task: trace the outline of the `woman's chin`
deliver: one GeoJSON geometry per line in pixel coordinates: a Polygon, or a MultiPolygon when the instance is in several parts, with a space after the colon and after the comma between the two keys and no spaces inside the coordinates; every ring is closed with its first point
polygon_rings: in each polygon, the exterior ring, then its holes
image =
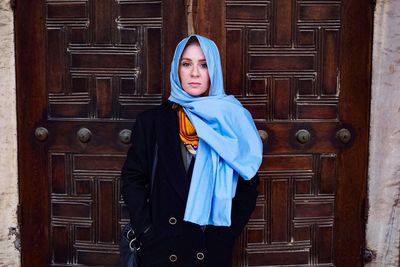
{"type": "Polygon", "coordinates": [[[207,94],[208,90],[192,89],[188,89],[190,90],[185,89],[185,92],[194,97],[203,96],[209,95],[207,94]]]}

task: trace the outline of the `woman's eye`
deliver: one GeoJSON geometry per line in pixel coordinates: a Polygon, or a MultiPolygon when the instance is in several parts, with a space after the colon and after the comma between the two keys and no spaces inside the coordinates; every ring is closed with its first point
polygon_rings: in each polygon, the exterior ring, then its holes
{"type": "Polygon", "coordinates": [[[183,62],[181,65],[184,67],[189,67],[190,65],[191,64],[187,62],[183,62]]]}
{"type": "Polygon", "coordinates": [[[204,63],[200,65],[202,66],[201,67],[205,69],[209,67],[206,65],[208,64],[204,63]]]}

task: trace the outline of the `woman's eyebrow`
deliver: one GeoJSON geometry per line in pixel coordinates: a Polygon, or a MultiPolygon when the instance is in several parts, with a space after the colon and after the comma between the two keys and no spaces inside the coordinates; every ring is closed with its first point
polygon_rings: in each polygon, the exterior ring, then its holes
{"type": "MultiPolygon", "coordinates": [[[[182,58],[179,60],[183,61],[182,60],[192,61],[192,59],[188,58],[182,58]]],[[[206,59],[199,59],[199,61],[206,61],[206,59]]]]}

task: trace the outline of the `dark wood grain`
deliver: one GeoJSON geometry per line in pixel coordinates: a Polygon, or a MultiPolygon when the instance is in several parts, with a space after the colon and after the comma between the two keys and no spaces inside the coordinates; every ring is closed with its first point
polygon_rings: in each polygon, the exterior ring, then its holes
{"type": "Polygon", "coordinates": [[[170,93],[170,85],[169,81],[170,69],[170,64],[173,58],[174,52],[176,46],[180,41],[182,39],[187,36],[187,23],[185,13],[185,0],[178,0],[174,1],[163,1],[163,13],[169,15],[163,17],[163,23],[165,30],[162,36],[165,47],[162,58],[163,74],[164,79],[163,81],[163,85],[165,89],[164,96],[164,100],[168,97],[170,93]]]}
{"type": "Polygon", "coordinates": [[[43,1],[17,1],[15,13],[16,69],[17,91],[18,145],[18,164],[21,213],[20,229],[21,233],[21,249],[22,266],[48,266],[49,262],[48,256],[50,249],[49,238],[50,232],[48,219],[50,215],[49,211],[49,181],[47,175],[48,163],[46,159],[47,153],[47,145],[34,140],[34,129],[39,126],[45,126],[46,110],[45,40],[43,34],[44,12],[43,1]]]}
{"type": "Polygon", "coordinates": [[[194,25],[196,33],[200,34],[213,40],[216,44],[219,50],[221,57],[221,61],[224,71],[225,69],[226,60],[225,53],[226,48],[225,27],[225,5],[224,1],[204,0],[197,0],[197,6],[194,18],[194,25]]]}
{"type": "Polygon", "coordinates": [[[371,9],[367,3],[355,0],[307,2],[291,1],[260,1],[248,3],[226,0],[226,10],[227,68],[228,92],[235,94],[252,114],[258,128],[266,131],[269,135],[264,151],[265,155],[260,169],[261,183],[259,200],[253,216],[235,249],[234,266],[261,266],[292,265],[311,266],[322,264],[333,266],[362,266],[360,251],[364,244],[364,222],[362,218],[362,209],[365,197],[366,183],[369,84],[371,55],[371,9]],[[349,143],[343,144],[335,137],[337,131],[343,127],[349,129],[353,136],[349,143]],[[296,138],[298,130],[307,130],[310,134],[310,140],[302,145],[296,138]],[[358,30],[356,38],[352,32],[365,27],[369,29],[358,30]],[[363,67],[356,70],[356,65],[361,63],[363,67]],[[357,60],[350,55],[357,52],[357,60]],[[363,6],[357,11],[357,3],[363,6]],[[368,92],[361,96],[363,88],[368,92]]]}
{"type": "MultiPolygon", "coordinates": [[[[21,201],[22,266],[98,265],[119,266],[118,243],[121,226],[128,221],[128,216],[119,193],[119,173],[129,145],[121,142],[119,132],[124,129],[131,129],[135,118],[138,113],[157,105],[166,97],[164,69],[164,55],[172,55],[174,47],[184,35],[178,27],[172,43],[168,37],[172,35],[163,33],[161,2],[135,3],[108,1],[78,3],[62,1],[22,1],[17,2],[16,17],[16,26],[19,164],[21,201]],[[39,126],[47,127],[49,134],[48,138],[42,142],[35,140],[34,131],[39,126]],[[91,136],[87,143],[81,142],[76,133],[84,127],[91,131],[91,136]]],[[[171,5],[164,11],[168,14],[176,7],[171,5]]],[[[177,20],[171,20],[170,25],[180,25],[177,20]]]]}
{"type": "Polygon", "coordinates": [[[341,78],[340,87],[341,85],[340,103],[339,107],[341,111],[340,118],[345,124],[352,125],[356,137],[351,149],[346,149],[338,156],[338,192],[336,210],[338,217],[334,234],[336,241],[334,247],[337,266],[363,266],[361,252],[365,244],[365,234],[364,207],[367,196],[367,172],[369,133],[369,114],[371,79],[373,12],[373,6],[371,2],[349,0],[344,2],[341,15],[343,19],[342,37],[340,46],[341,50],[340,66],[341,78]],[[353,244],[346,247],[342,244],[353,244]]]}
{"type": "MultiPolygon", "coordinates": [[[[316,266],[361,267],[362,263],[360,252],[364,245],[365,223],[363,216],[366,187],[371,58],[372,8],[367,1],[357,0],[327,1],[274,1],[196,0],[194,19],[196,32],[214,40],[219,47],[226,76],[227,92],[235,95],[252,114],[258,129],[267,131],[269,137],[265,145],[260,174],[259,196],[255,210],[247,227],[235,245],[232,266],[316,266]],[[353,136],[349,143],[343,144],[335,137],[337,130],[348,127],[353,136]],[[300,129],[310,132],[310,142],[303,144],[297,141],[296,134],[300,129]]],[[[18,151],[21,216],[22,266],[118,266],[118,242],[120,229],[129,217],[119,193],[119,172],[129,145],[120,142],[119,131],[131,128],[138,113],[153,107],[169,97],[169,72],[175,46],[186,35],[185,0],[169,1],[91,1],[83,2],[18,0],[15,12],[18,126],[18,151]],[[38,126],[46,127],[50,133],[46,142],[37,141],[33,134],[38,126]],[[77,133],[83,127],[91,130],[91,137],[86,144],[78,140],[77,133]]]]}

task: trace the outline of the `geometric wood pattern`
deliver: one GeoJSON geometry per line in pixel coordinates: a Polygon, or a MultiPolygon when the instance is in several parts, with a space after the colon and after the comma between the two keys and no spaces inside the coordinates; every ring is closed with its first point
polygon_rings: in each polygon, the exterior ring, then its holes
{"type": "Polygon", "coordinates": [[[66,264],[79,265],[77,264],[119,266],[119,252],[117,248],[121,229],[129,219],[119,191],[119,174],[126,155],[102,155],[63,153],[50,153],[51,178],[51,234],[52,262],[54,267],[60,264],[66,264]]]}
{"type": "MultiPolygon", "coordinates": [[[[134,119],[138,113],[160,103],[163,96],[162,81],[162,1],[76,1],[47,0],[46,35],[48,106],[48,116],[54,122],[65,120],[90,123],[99,120],[103,123],[134,119]]],[[[237,97],[252,113],[259,129],[268,128],[271,135],[280,123],[291,125],[296,122],[307,122],[317,133],[325,131],[333,134],[333,129],[323,129],[322,123],[338,123],[338,92],[337,88],[340,26],[340,1],[310,1],[276,0],[272,1],[226,1],[227,77],[227,91],[237,97]]],[[[319,148],[311,146],[309,154],[296,155],[299,147],[293,146],[288,148],[275,142],[281,148],[280,154],[266,154],[260,171],[261,183],[257,207],[240,241],[240,255],[236,259],[235,266],[259,266],[332,264],[333,227],[334,223],[336,149],[324,140],[318,140],[319,148]]],[[[128,218],[120,198],[118,174],[124,159],[123,155],[69,153],[59,149],[50,153],[51,183],[51,243],[53,264],[81,265],[119,265],[117,245],[121,226],[128,218]]],[[[66,135],[74,135],[68,129],[66,135]]]]}
{"type": "Polygon", "coordinates": [[[341,1],[279,0],[262,0],[248,1],[226,0],[226,71],[227,91],[237,97],[253,113],[258,129],[264,129],[269,133],[272,147],[267,146],[260,172],[261,182],[259,188],[260,193],[255,211],[241,239],[237,245],[234,266],[334,266],[333,249],[336,183],[337,179],[337,148],[328,141],[333,139],[339,121],[338,100],[339,59],[340,19],[341,1]],[[293,128],[306,128],[317,141],[309,146],[299,146],[294,136],[293,128]],[[321,123],[333,124],[325,128],[321,123]]]}
{"type": "MultiPolygon", "coordinates": [[[[138,113],[160,103],[163,96],[162,81],[162,1],[75,1],[47,0],[46,34],[48,115],[53,122],[65,120],[90,123],[99,120],[103,123],[134,119],[138,113]]],[[[340,28],[340,1],[310,1],[276,0],[272,1],[226,1],[227,77],[227,91],[237,97],[252,113],[259,129],[268,128],[271,135],[279,127],[278,123],[292,125],[296,122],[307,122],[315,132],[329,132],[332,136],[335,129],[324,129],[321,123],[338,123],[338,91],[337,87],[340,28]]],[[[281,149],[280,154],[266,154],[260,171],[261,183],[257,207],[240,241],[239,255],[234,266],[316,265],[332,263],[336,170],[336,148],[322,140],[317,140],[320,147],[299,155],[298,146],[286,147],[275,142],[281,149]]],[[[51,185],[51,235],[52,261],[53,265],[119,265],[117,245],[121,226],[128,218],[120,197],[118,175],[124,159],[124,155],[80,154],[59,149],[50,153],[51,185]]]]}
{"type": "Polygon", "coordinates": [[[119,191],[119,176],[128,146],[121,143],[117,135],[121,129],[132,126],[132,122],[140,112],[160,104],[163,96],[162,33],[162,1],[134,1],[94,0],[84,1],[46,0],[45,5],[46,74],[48,109],[48,117],[52,124],[48,126],[50,132],[64,134],[53,139],[49,152],[50,206],[50,242],[52,266],[89,266],[93,265],[120,266],[118,244],[122,226],[128,222],[129,218],[119,191]],[[89,146],[76,140],[76,131],[83,126],[93,131],[89,146]]]}
{"type": "Polygon", "coordinates": [[[267,121],[284,121],[293,120],[304,121],[327,120],[334,121],[338,120],[338,97],[339,91],[337,86],[339,77],[338,67],[340,30],[340,1],[304,1],[297,0],[253,1],[249,2],[226,0],[227,71],[227,90],[242,100],[251,110],[253,106],[264,109],[267,121]]]}
{"type": "MultiPolygon", "coordinates": [[[[226,90],[237,97],[252,114],[258,129],[267,131],[269,137],[264,150],[264,158],[260,171],[259,195],[256,208],[248,225],[235,246],[234,266],[362,266],[359,253],[364,235],[361,216],[365,195],[365,177],[368,136],[368,87],[371,17],[372,11],[366,0],[225,0],[197,0],[198,15],[209,18],[195,21],[206,36],[217,36],[226,69],[226,90]],[[334,135],[342,127],[348,127],[353,135],[350,144],[342,145],[334,135]],[[312,139],[306,144],[298,143],[294,134],[301,129],[309,130],[312,139]]],[[[138,113],[159,104],[168,97],[168,70],[174,47],[183,36],[185,27],[184,1],[138,0],[20,0],[16,5],[16,39],[19,162],[21,205],[21,213],[22,266],[119,266],[118,242],[121,226],[129,220],[119,190],[119,174],[128,146],[118,139],[119,131],[131,127],[138,113]],[[89,128],[93,135],[88,143],[81,143],[75,134],[82,127],[89,128]],[[35,139],[34,133],[37,126],[49,129],[48,139],[42,142],[35,139]]]]}
{"type": "Polygon", "coordinates": [[[258,189],[260,193],[255,210],[243,236],[242,245],[244,249],[244,260],[241,266],[311,265],[331,264],[333,259],[333,234],[336,172],[336,154],[292,155],[284,155],[266,155],[261,169],[262,177],[260,185],[258,189]]]}
{"type": "Polygon", "coordinates": [[[138,113],[161,102],[162,90],[162,75],[161,26],[162,22],[161,11],[161,1],[115,1],[111,0],[93,1],[77,1],[71,2],[50,0],[46,2],[47,79],[49,114],[51,118],[120,120],[121,119],[134,119],[138,113]]]}

